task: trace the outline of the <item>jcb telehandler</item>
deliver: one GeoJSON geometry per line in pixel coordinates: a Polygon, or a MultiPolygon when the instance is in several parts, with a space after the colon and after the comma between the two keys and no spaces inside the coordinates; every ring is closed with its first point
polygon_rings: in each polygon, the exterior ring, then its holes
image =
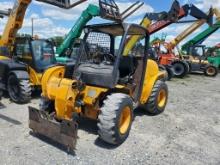
{"type": "Polygon", "coordinates": [[[157,63],[148,59],[148,55],[149,35],[145,28],[135,24],[117,23],[91,25],[84,28],[85,35],[81,45],[79,55],[75,66],[60,66],[49,68],[44,74],[42,78],[42,99],[39,110],[29,106],[29,127],[35,132],[50,138],[53,140],[66,146],[72,150],[76,146],[77,130],[76,116],[82,116],[97,120],[98,132],[100,138],[106,142],[111,144],[118,145],[124,142],[129,134],[133,119],[133,110],[138,107],[142,107],[148,112],[155,115],[164,111],[168,97],[168,89],[166,83],[161,80],[165,77],[165,72],[160,72],[157,63]],[[129,56],[124,56],[124,50],[127,38],[134,35],[144,38],[138,42],[129,53],[129,56]],[[73,72],[70,71],[72,68],[73,72]]]}
{"type": "MultiPolygon", "coordinates": [[[[28,6],[31,2],[31,0],[16,0],[13,8],[14,9],[10,10],[10,14],[6,25],[4,31],[0,40],[0,91],[7,91],[12,101],[19,103],[25,103],[30,101],[31,95],[31,89],[40,86],[40,82],[42,74],[46,68],[50,67],[55,64],[55,56],[53,50],[53,45],[49,41],[45,40],[35,40],[31,38],[16,38],[17,32],[22,26],[24,17],[28,6]]],[[[63,8],[68,9],[77,5],[85,1],[86,0],[79,0],[74,2],[67,0],[36,0],[46,3],[63,8]]],[[[7,12],[2,12],[2,14],[7,15],[7,12]]]]}

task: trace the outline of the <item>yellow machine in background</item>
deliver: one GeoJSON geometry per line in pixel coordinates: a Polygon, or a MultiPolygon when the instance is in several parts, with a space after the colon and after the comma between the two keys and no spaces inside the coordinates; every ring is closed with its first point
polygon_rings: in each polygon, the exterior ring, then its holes
{"type": "MultiPolygon", "coordinates": [[[[47,40],[34,39],[30,37],[16,37],[18,31],[22,26],[25,14],[28,7],[32,0],[16,0],[12,10],[11,11],[6,25],[4,31],[0,40],[0,79],[0,90],[7,91],[12,101],[19,103],[24,103],[28,102],[31,98],[31,90],[41,86],[41,82],[40,84],[42,73],[49,67],[50,67],[56,63],[55,54],[53,50],[53,44],[47,40]]],[[[51,0],[39,0],[39,1],[63,8],[68,9],[77,5],[85,1],[86,0],[80,0],[73,3],[69,1],[51,0]]]]}
{"type": "MultiPolygon", "coordinates": [[[[201,71],[207,76],[215,77],[218,73],[218,69],[209,63],[205,56],[202,54],[196,57],[195,57],[197,53],[198,55],[199,49],[204,49],[198,45],[194,50],[191,50],[190,55],[182,55],[182,51],[179,51],[179,56],[176,55],[173,50],[175,49],[178,44],[195,31],[207,22],[207,20],[203,18],[198,20],[188,27],[170,42],[168,43],[164,42],[162,43],[168,51],[166,53],[162,53],[160,52],[159,54],[161,58],[161,63],[165,64],[170,63],[172,64],[175,76],[178,77],[182,78],[183,77],[187,74],[191,72],[199,72],[201,71]]],[[[214,15],[218,18],[215,19],[218,21],[220,17],[218,9],[214,8],[213,9],[211,8],[209,12],[210,18],[214,15]]]]}

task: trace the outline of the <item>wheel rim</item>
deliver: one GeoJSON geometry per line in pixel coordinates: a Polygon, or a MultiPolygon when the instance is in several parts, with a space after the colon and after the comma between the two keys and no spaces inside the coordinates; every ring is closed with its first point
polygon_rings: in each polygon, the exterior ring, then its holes
{"type": "Polygon", "coordinates": [[[214,75],[215,73],[215,69],[211,67],[207,69],[207,74],[210,75],[214,75]]]}
{"type": "Polygon", "coordinates": [[[121,113],[119,123],[119,130],[121,134],[125,134],[127,131],[130,125],[131,119],[131,110],[128,106],[124,108],[121,113]]]}
{"type": "Polygon", "coordinates": [[[166,103],[167,96],[166,95],[166,91],[163,89],[159,91],[157,99],[158,105],[160,108],[164,107],[166,103]]]}
{"type": "Polygon", "coordinates": [[[182,64],[178,64],[178,63],[174,65],[174,69],[175,75],[182,75],[184,71],[184,66],[182,64]]]}

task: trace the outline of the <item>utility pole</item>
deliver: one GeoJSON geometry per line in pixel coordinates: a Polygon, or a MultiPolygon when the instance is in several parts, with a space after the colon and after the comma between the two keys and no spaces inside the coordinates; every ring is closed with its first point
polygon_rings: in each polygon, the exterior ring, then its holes
{"type": "Polygon", "coordinates": [[[31,18],[32,26],[31,25],[32,29],[32,37],[34,37],[34,18],[31,18]]]}

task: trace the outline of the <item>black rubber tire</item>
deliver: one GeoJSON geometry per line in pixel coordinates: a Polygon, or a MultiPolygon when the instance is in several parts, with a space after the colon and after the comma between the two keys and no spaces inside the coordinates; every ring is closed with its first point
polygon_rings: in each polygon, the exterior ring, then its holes
{"type": "Polygon", "coordinates": [[[189,71],[189,67],[186,67],[190,65],[186,65],[186,63],[182,61],[176,61],[172,63],[172,64],[174,71],[174,76],[178,78],[183,78],[187,75],[189,71]]]}
{"type": "Polygon", "coordinates": [[[162,81],[158,80],[155,84],[151,93],[150,97],[149,97],[147,102],[143,107],[147,112],[153,115],[157,115],[163,112],[165,109],[167,103],[168,97],[168,88],[166,83],[162,81]],[[166,99],[164,104],[161,108],[158,104],[158,97],[161,90],[164,90],[165,92],[166,99]]]}
{"type": "Polygon", "coordinates": [[[10,74],[7,83],[7,88],[10,99],[14,102],[19,104],[23,104],[28,103],[31,99],[31,87],[29,81],[30,80],[24,80],[18,79],[14,74],[10,74]]]}
{"type": "Polygon", "coordinates": [[[170,81],[174,76],[174,71],[171,65],[171,68],[170,66],[166,66],[166,70],[168,74],[167,80],[170,81]]]}
{"type": "Polygon", "coordinates": [[[190,64],[186,61],[182,61],[185,65],[187,69],[187,73],[188,75],[191,71],[190,64]]]}
{"type": "Polygon", "coordinates": [[[212,77],[216,77],[218,74],[218,68],[214,66],[210,65],[206,67],[204,71],[205,76],[212,77]],[[211,74],[209,71],[211,68],[213,72],[211,74]]]}
{"type": "Polygon", "coordinates": [[[98,132],[100,139],[110,144],[119,145],[124,142],[127,138],[128,137],[133,119],[133,103],[132,99],[128,95],[120,93],[116,93],[108,96],[106,100],[104,100],[104,103],[102,107],[101,106],[101,111],[98,117],[98,125],[97,123],[98,128],[98,132]],[[125,134],[121,134],[119,128],[119,123],[120,117],[122,112],[125,107],[130,107],[131,117],[130,123],[125,134]]]}

